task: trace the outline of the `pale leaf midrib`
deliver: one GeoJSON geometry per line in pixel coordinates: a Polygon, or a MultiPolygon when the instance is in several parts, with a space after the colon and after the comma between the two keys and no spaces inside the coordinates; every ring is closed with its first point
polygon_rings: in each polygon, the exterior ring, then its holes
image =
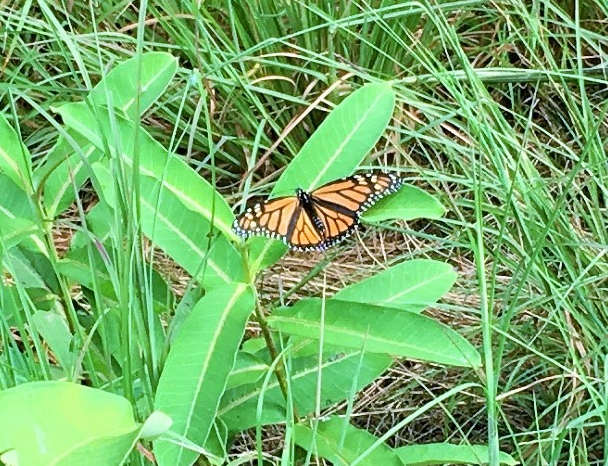
{"type": "Polygon", "coordinates": [[[385,95],[384,93],[379,93],[376,98],[349,133],[342,141],[331,156],[326,161],[326,163],[313,181],[309,183],[307,191],[310,191],[316,187],[320,179],[324,176],[328,169],[335,161],[337,157],[341,154],[344,147],[351,141],[353,136],[364,123],[367,117],[375,108],[378,103],[385,95]]]}
{"type": "Polygon", "coordinates": [[[0,153],[2,156],[2,160],[6,161],[8,166],[10,167],[12,172],[13,172],[17,175],[19,179],[21,179],[20,172],[19,168],[20,168],[16,161],[4,150],[0,147],[0,153]]]}
{"type": "MultiPolygon", "coordinates": [[[[224,325],[228,315],[236,302],[247,288],[247,284],[238,284],[235,289],[233,294],[223,309],[220,320],[216,326],[212,338],[209,342],[208,349],[198,378],[193,401],[190,405],[186,418],[186,424],[184,430],[184,436],[187,437],[188,432],[189,432],[194,410],[196,406],[196,401],[201,390],[202,383],[208,371],[210,362],[217,348],[217,342],[224,328],[224,325]]],[[[184,449],[180,447],[178,456],[178,460],[180,460],[184,449]]]]}
{"type": "MultiPolygon", "coordinates": [[[[234,408],[235,407],[260,394],[263,388],[268,391],[279,386],[278,382],[274,381],[263,387],[256,388],[256,389],[242,397],[235,399],[232,403],[228,404],[223,408],[218,411],[218,417],[234,408]]],[[[311,374],[319,372],[319,366],[313,366],[292,376],[292,380],[296,380],[302,378],[311,374]]],[[[344,358],[332,361],[326,361],[321,365],[321,369],[324,369],[334,364],[337,364],[343,362],[348,358],[359,356],[360,352],[350,354],[344,358]]]]}
{"type": "Polygon", "coordinates": [[[404,295],[411,293],[420,288],[426,286],[427,286],[453,272],[451,270],[447,270],[443,273],[438,275],[434,275],[434,276],[430,278],[420,282],[414,286],[400,292],[393,295],[389,298],[382,301],[386,302],[392,302],[398,299],[404,295]]]}
{"type": "MultiPolygon", "coordinates": [[[[169,61],[167,65],[159,70],[159,72],[153,75],[153,79],[148,79],[141,87],[142,94],[150,87],[152,83],[168,69],[175,61],[169,61]]],[[[126,101],[121,110],[127,114],[129,109],[133,106],[137,99],[133,98],[126,101]]]]}
{"type": "MultiPolygon", "coordinates": [[[[151,210],[156,218],[161,220],[161,222],[168,230],[176,232],[185,244],[191,247],[193,251],[197,253],[201,260],[206,260],[208,264],[221,279],[226,282],[231,282],[232,280],[215,261],[210,258],[208,254],[203,251],[193,242],[189,238],[182,234],[182,232],[179,228],[175,228],[171,222],[162,214],[154,210],[152,206],[142,197],[142,206],[144,206],[151,210]]],[[[152,231],[150,236],[154,236],[152,231]]]]}
{"type": "MultiPolygon", "coordinates": [[[[375,342],[379,344],[390,344],[399,348],[412,348],[416,349],[416,345],[409,345],[405,342],[401,342],[397,340],[393,340],[372,335],[368,333],[363,333],[359,331],[352,330],[325,323],[324,326],[325,331],[334,331],[335,333],[363,339],[367,342],[375,342]]],[[[303,327],[315,330],[320,330],[320,326],[308,320],[290,317],[281,317],[273,316],[270,321],[277,322],[283,322],[289,324],[295,324],[298,328],[303,327]]],[[[425,350],[425,353],[445,357],[445,353],[442,353],[430,350],[425,350]]],[[[447,359],[457,360],[459,359],[450,358],[448,354],[447,359]]]]}

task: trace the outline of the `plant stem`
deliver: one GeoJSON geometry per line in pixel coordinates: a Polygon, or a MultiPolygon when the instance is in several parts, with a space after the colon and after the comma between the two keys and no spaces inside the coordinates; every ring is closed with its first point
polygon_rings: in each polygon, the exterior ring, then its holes
{"type": "MultiPolygon", "coordinates": [[[[287,375],[282,357],[278,352],[265,316],[256,295],[255,317],[260,326],[264,338],[272,359],[273,361],[278,359],[275,372],[280,388],[287,402],[289,400],[288,391],[287,375]]],[[[294,422],[299,418],[297,408],[293,405],[294,422]]]]}

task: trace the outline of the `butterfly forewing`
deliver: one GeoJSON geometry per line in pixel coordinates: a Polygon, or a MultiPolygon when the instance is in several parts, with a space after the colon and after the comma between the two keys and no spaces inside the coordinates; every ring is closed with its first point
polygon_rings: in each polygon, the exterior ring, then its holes
{"type": "Polygon", "coordinates": [[[334,183],[338,186],[331,185],[322,187],[312,193],[315,200],[320,200],[341,206],[353,212],[357,212],[360,207],[366,200],[366,192],[361,192],[362,188],[356,189],[357,185],[355,181],[349,179],[334,183]]]}
{"type": "Polygon", "coordinates": [[[296,198],[292,197],[284,197],[257,204],[250,208],[235,221],[233,228],[238,235],[244,237],[261,235],[284,240],[288,242],[287,236],[291,220],[298,207],[298,202],[296,198]]]}
{"type": "Polygon", "coordinates": [[[349,210],[357,214],[361,213],[372,205],[378,200],[386,195],[396,191],[402,184],[401,180],[393,174],[378,172],[373,172],[363,175],[357,175],[325,185],[312,192],[312,195],[315,200],[320,200],[340,206],[349,210]]]}

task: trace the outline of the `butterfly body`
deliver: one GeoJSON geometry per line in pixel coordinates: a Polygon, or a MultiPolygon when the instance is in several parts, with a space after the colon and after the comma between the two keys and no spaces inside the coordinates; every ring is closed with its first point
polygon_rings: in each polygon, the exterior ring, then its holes
{"type": "Polygon", "coordinates": [[[300,188],[296,188],[296,196],[300,203],[301,208],[311,219],[313,224],[317,231],[324,235],[326,229],[324,223],[318,215],[314,207],[315,200],[311,194],[305,191],[300,188]]]}
{"type": "Polygon", "coordinates": [[[348,238],[358,226],[360,215],[381,198],[398,190],[403,182],[396,175],[382,172],[373,172],[363,175],[356,175],[331,182],[310,192],[297,188],[295,196],[276,198],[259,203],[248,209],[234,222],[233,229],[239,236],[246,238],[250,236],[264,236],[281,240],[293,249],[302,251],[317,250],[321,251],[348,238]]]}

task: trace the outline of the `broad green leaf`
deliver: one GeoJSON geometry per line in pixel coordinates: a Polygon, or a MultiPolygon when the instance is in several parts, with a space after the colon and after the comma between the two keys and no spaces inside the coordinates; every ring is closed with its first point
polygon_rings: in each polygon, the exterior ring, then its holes
{"type": "Polygon", "coordinates": [[[25,384],[0,392],[0,452],[10,452],[10,456],[17,457],[20,465],[54,465],[85,464],[72,462],[74,458],[87,458],[86,465],[117,465],[124,458],[131,448],[139,429],[133,418],[132,406],[125,398],[96,389],[65,382],[35,382],[25,384]]]}
{"type": "Polygon", "coordinates": [[[95,106],[106,106],[111,103],[113,107],[120,110],[131,120],[135,121],[151,107],[166,90],[177,72],[178,66],[177,58],[168,53],[162,52],[148,52],[139,56],[135,56],[119,64],[112,70],[94,87],[89,96],[95,106]]]}
{"type": "Polygon", "coordinates": [[[476,349],[465,339],[447,326],[425,316],[397,309],[333,300],[326,300],[324,312],[324,326],[321,325],[322,299],[313,298],[301,301],[291,308],[280,308],[269,317],[271,327],[286,334],[319,340],[323,329],[323,339],[327,344],[353,348],[365,348],[368,352],[388,354],[449,365],[479,368],[482,360],[476,349]]]}
{"type": "MultiPolygon", "coordinates": [[[[375,83],[366,85],[354,92],[341,102],[328,116],[308,140],[280,177],[271,193],[270,197],[293,195],[297,187],[310,191],[328,182],[351,175],[378,141],[387,127],[393,112],[395,103],[395,95],[389,83],[375,83]]],[[[287,247],[279,241],[256,237],[250,239],[252,270],[256,271],[271,265],[287,251],[287,247]]]]}
{"type": "MultiPolygon", "coordinates": [[[[319,341],[296,337],[290,337],[289,342],[290,342],[289,355],[293,358],[301,358],[314,356],[318,357],[319,353],[319,341]]],[[[266,342],[263,337],[258,337],[249,339],[241,346],[241,352],[250,354],[263,361],[271,359],[266,342]]],[[[325,358],[329,359],[340,356],[352,351],[344,346],[336,345],[331,345],[324,342],[323,347],[323,354],[325,358]]],[[[275,345],[278,347],[284,345],[278,335],[274,335],[275,345]]]]}
{"type": "MultiPolygon", "coordinates": [[[[178,198],[162,190],[158,180],[145,176],[140,178],[142,190],[150,194],[142,199],[142,226],[145,234],[193,276],[208,288],[232,282],[245,280],[241,257],[234,245],[225,235],[212,228],[217,226],[212,217],[208,219],[184,205],[178,198]]],[[[202,206],[205,200],[197,200],[202,206]]]]}
{"type": "MultiPolygon", "coordinates": [[[[391,365],[392,357],[380,354],[366,354],[362,357],[360,352],[356,351],[326,358],[323,362],[319,372],[319,356],[292,359],[289,363],[290,385],[291,394],[300,416],[306,416],[315,410],[315,395],[317,388],[317,379],[320,371],[322,378],[320,404],[323,408],[348,399],[353,389],[360,390],[384,372],[391,365]]],[[[250,385],[238,387],[225,393],[218,414],[228,427],[229,432],[234,433],[254,426],[285,422],[287,417],[285,399],[275,378],[264,389],[262,380],[250,385]],[[263,397],[263,408],[259,421],[256,414],[259,396],[263,397]]]]}
{"type": "Polygon", "coordinates": [[[193,453],[195,459],[188,464],[202,464],[206,466],[225,466],[227,454],[226,450],[220,442],[218,432],[212,429],[207,443],[203,448],[189,439],[170,430],[160,437],[159,441],[172,443],[193,453]],[[201,460],[195,460],[200,456],[201,460]]]}
{"type": "Polygon", "coordinates": [[[175,307],[175,311],[168,328],[167,334],[169,339],[169,343],[171,343],[177,334],[196,304],[205,294],[205,290],[200,287],[191,287],[188,288],[175,307]]]}
{"type": "MultiPolygon", "coordinates": [[[[123,244],[122,238],[112,241],[111,234],[114,230],[112,226],[116,219],[112,210],[105,202],[100,201],[86,213],[86,229],[81,229],[73,236],[70,246],[70,250],[64,258],[59,261],[59,268],[63,275],[82,285],[85,292],[89,289],[93,290],[96,283],[102,296],[109,300],[112,307],[117,303],[115,286],[112,282],[109,269],[116,254],[111,244],[123,244]],[[102,256],[107,256],[109,264],[102,260],[102,256]]],[[[154,309],[158,314],[173,310],[175,298],[171,289],[163,277],[156,269],[151,270],[151,289],[154,309]]],[[[160,346],[164,345],[164,332],[158,327],[162,338],[157,342],[160,346]]],[[[155,321],[156,325],[161,321],[155,321]]],[[[164,348],[158,348],[162,352],[164,348]]]]}
{"type": "Polygon", "coordinates": [[[5,215],[0,211],[0,240],[5,249],[7,250],[22,243],[37,233],[38,229],[36,223],[31,220],[22,218],[12,218],[5,215]]]}
{"type": "MultiPolygon", "coordinates": [[[[115,285],[112,281],[111,275],[108,270],[108,266],[102,259],[99,251],[92,251],[91,257],[93,261],[91,264],[89,253],[86,247],[70,250],[66,256],[58,261],[58,269],[61,273],[61,275],[80,285],[89,289],[94,289],[96,285],[102,295],[113,302],[117,302],[115,285]]],[[[111,257],[103,245],[98,246],[104,250],[103,254],[111,257]]]]}
{"type": "Polygon", "coordinates": [[[44,187],[43,201],[48,215],[54,218],[75,200],[75,190],[79,189],[91,175],[90,163],[103,155],[103,151],[98,151],[86,139],[76,132],[68,128],[65,133],[60,135],[43,162],[34,169],[34,182],[37,189],[44,187]]]}
{"type": "Polygon", "coordinates": [[[76,198],[76,194],[91,176],[91,164],[102,159],[104,153],[90,144],[85,144],[78,153],[74,153],[70,155],[58,166],[52,171],[45,182],[44,195],[44,204],[50,217],[55,217],[68,208],[76,198]]]}
{"type": "Polygon", "coordinates": [[[329,461],[335,466],[348,466],[356,460],[358,465],[365,466],[402,466],[402,462],[398,458],[393,449],[383,443],[373,447],[378,438],[366,431],[355,427],[344,418],[334,417],[318,423],[316,429],[298,423],[295,427],[295,443],[306,450],[313,452],[313,458],[320,457],[329,461]]]}
{"type": "Polygon", "coordinates": [[[327,117],[305,144],[280,177],[272,191],[271,197],[293,195],[297,187],[310,191],[326,183],[342,177],[351,175],[378,141],[387,127],[393,112],[395,103],[395,95],[389,83],[375,83],[366,85],[354,92],[341,102],[327,117]]]}
{"type": "Polygon", "coordinates": [[[9,285],[3,282],[0,286],[0,319],[9,327],[18,325],[14,319],[15,314],[23,315],[23,310],[26,305],[22,300],[27,299],[27,304],[33,308],[42,311],[49,311],[55,308],[59,300],[58,296],[48,292],[48,290],[40,288],[24,288],[20,290],[25,292],[25,298],[16,285],[9,285]]]}
{"type": "Polygon", "coordinates": [[[34,216],[34,212],[32,208],[33,204],[30,196],[24,191],[20,185],[14,182],[13,179],[0,171],[0,213],[13,218],[27,218],[32,219],[34,216]]]}
{"type": "Polygon", "coordinates": [[[58,457],[54,463],[48,465],[65,466],[84,465],[91,466],[95,465],[112,466],[125,464],[130,452],[135,447],[138,436],[138,430],[129,433],[105,436],[101,438],[91,440],[83,445],[73,449],[62,456],[58,457]]]}
{"type": "Polygon", "coordinates": [[[66,377],[71,377],[73,370],[73,366],[77,356],[70,349],[73,337],[66,322],[65,318],[54,312],[38,311],[33,314],[33,320],[35,324],[35,328],[47,344],[63,370],[64,370],[66,377]]]}
{"type": "Polygon", "coordinates": [[[401,263],[361,281],[344,288],[334,295],[332,299],[344,301],[364,303],[397,308],[415,312],[419,312],[432,305],[452,287],[458,276],[451,265],[442,262],[425,259],[415,259],[401,263]]]}
{"type": "Polygon", "coordinates": [[[116,220],[115,214],[111,208],[106,202],[100,200],[85,214],[86,229],[76,231],[70,243],[70,250],[76,250],[85,247],[91,243],[91,237],[94,237],[94,241],[98,244],[106,244],[111,237],[112,228],[113,224],[116,220]]]}
{"type": "MultiPolygon", "coordinates": [[[[50,108],[62,117],[65,126],[67,127],[69,134],[76,133],[83,142],[82,144],[92,143],[97,148],[105,152],[110,147],[104,147],[104,136],[112,136],[112,133],[106,133],[102,128],[100,118],[108,119],[108,113],[99,108],[96,110],[98,114],[94,114],[93,111],[86,102],[74,102],[61,105],[62,106],[50,108]]],[[[108,125],[107,121],[104,126],[108,125]]],[[[117,114],[115,118],[119,118],[117,114]]]]}
{"type": "Polygon", "coordinates": [[[211,465],[216,465],[221,466],[227,463],[226,459],[227,455],[227,448],[230,444],[230,440],[228,437],[228,432],[226,426],[220,419],[216,418],[216,419],[204,447],[207,452],[219,458],[224,458],[224,461],[215,462],[213,457],[206,458],[211,465]]]}
{"type": "MultiPolygon", "coordinates": [[[[254,296],[250,287],[242,283],[226,285],[215,289],[204,296],[193,309],[175,337],[158,385],[154,408],[171,416],[174,422],[172,431],[184,436],[196,444],[204,446],[214,421],[217,409],[244,333],[246,324],[254,306],[254,296]]],[[[159,465],[173,465],[192,464],[198,455],[191,451],[166,441],[158,440],[154,445],[154,452],[159,465]]]]}
{"type": "MultiPolygon", "coordinates": [[[[230,238],[237,238],[231,229],[234,217],[231,209],[225,200],[209,183],[178,157],[168,153],[166,149],[145,131],[131,122],[117,117],[114,123],[109,122],[108,115],[98,111],[97,119],[84,104],[66,104],[57,110],[62,116],[66,125],[88,138],[99,149],[106,150],[105,142],[113,153],[120,156],[122,162],[132,169],[136,138],[140,157],[140,176],[148,178],[162,186],[162,196],[172,195],[188,209],[200,215],[208,221],[213,221],[215,227],[230,238]],[[118,138],[121,147],[117,147],[116,138],[118,138]],[[113,130],[119,133],[114,134],[113,130]]],[[[148,200],[153,206],[158,200],[158,192],[148,200]]],[[[148,192],[142,187],[142,196],[148,192]]]]}
{"type": "Polygon", "coordinates": [[[0,281],[0,319],[4,321],[8,327],[15,325],[14,317],[16,313],[20,312],[20,296],[15,285],[9,284],[4,281],[0,281]]]}
{"type": "Polygon", "coordinates": [[[227,382],[227,389],[231,389],[243,385],[255,383],[265,376],[270,369],[270,366],[254,355],[243,351],[238,351],[235,363],[227,382]]]}
{"type": "Polygon", "coordinates": [[[288,251],[288,247],[283,242],[263,237],[252,237],[247,240],[248,244],[250,263],[249,267],[252,274],[265,269],[276,262],[288,251]]]}
{"type": "Polygon", "coordinates": [[[29,194],[33,193],[31,167],[31,156],[28,150],[21,140],[18,134],[9,123],[4,115],[0,112],[0,174],[3,174],[10,178],[19,188],[29,194]]]}
{"type": "MultiPolygon", "coordinates": [[[[98,112],[100,119],[96,120],[81,107],[75,112],[72,103],[59,109],[68,125],[90,139],[92,143],[101,148],[105,137],[111,150],[116,151],[120,148],[121,159],[128,168],[133,168],[134,140],[137,134],[139,152],[146,155],[140,159],[140,197],[142,229],[145,235],[208,288],[235,281],[245,281],[240,254],[227,238],[236,238],[231,228],[234,217],[230,208],[221,195],[182,160],[170,154],[147,133],[130,122],[118,118],[113,126],[98,112]],[[218,236],[216,230],[224,234],[218,236]],[[101,134],[96,130],[102,128],[101,134]]],[[[103,164],[99,163],[93,165],[100,184],[104,200],[114,207],[116,196],[114,192],[115,178],[110,160],[104,160],[103,164]]]]}
{"type": "MultiPolygon", "coordinates": [[[[177,60],[169,54],[161,52],[151,52],[125,61],[114,68],[95,87],[88,96],[89,102],[104,112],[101,107],[111,105],[120,114],[134,121],[150,107],[160,97],[172,80],[177,69],[177,60]],[[137,79],[138,75],[141,79],[138,84],[137,79]]],[[[102,159],[105,151],[86,142],[81,142],[81,138],[68,131],[80,148],[80,151],[75,151],[71,144],[62,136],[46,161],[38,170],[37,179],[40,181],[45,179],[44,200],[49,215],[54,216],[65,210],[75,200],[75,192],[81,188],[91,175],[90,165],[102,159]]],[[[85,114],[91,111],[83,102],[72,108],[77,118],[79,108],[86,108],[85,114]]]]}
{"type": "MultiPolygon", "coordinates": [[[[91,331],[95,330],[93,337],[92,344],[95,345],[89,353],[91,357],[91,361],[99,374],[112,378],[118,376],[121,368],[125,370],[124,349],[124,344],[121,338],[121,329],[130,324],[125,322],[120,318],[124,315],[117,306],[112,304],[108,306],[103,303],[96,305],[105,307],[102,320],[99,322],[99,317],[91,316],[82,316],[79,320],[85,330],[91,331]],[[108,365],[109,360],[108,355],[112,356],[115,360],[116,364],[108,365]],[[99,355],[100,350],[103,354],[99,355]]],[[[157,322],[153,322],[154,326],[152,330],[155,334],[150,340],[161,340],[161,344],[157,343],[157,347],[153,349],[158,354],[165,348],[162,344],[163,336],[158,334],[157,328],[157,322]]],[[[89,302],[95,302],[96,297],[91,290],[83,287],[83,293],[89,302]]],[[[134,358],[138,350],[133,344],[132,349],[134,358]]]]}
{"type": "MultiPolygon", "coordinates": [[[[241,349],[241,351],[258,357],[264,357],[268,356],[266,340],[262,336],[250,338],[243,342],[241,349]]],[[[279,341],[277,337],[276,339],[277,343],[279,341]]]]}
{"type": "MultiPolygon", "coordinates": [[[[87,246],[70,250],[66,256],[58,261],[58,268],[62,275],[88,289],[95,289],[96,285],[101,295],[113,303],[117,303],[118,299],[116,295],[118,284],[112,283],[109,267],[113,267],[111,261],[116,255],[111,248],[97,242],[89,253],[87,246]],[[102,258],[102,254],[108,257],[109,265],[102,258]]],[[[170,288],[162,276],[154,269],[151,275],[152,280],[151,287],[154,308],[157,313],[165,312],[172,307],[174,298],[170,288]]]]}
{"type": "Polygon", "coordinates": [[[40,253],[44,254],[46,250],[45,244],[41,236],[38,226],[34,220],[35,216],[33,209],[33,201],[19,185],[14,182],[11,178],[0,172],[0,232],[5,242],[6,249],[21,243],[22,247],[40,253]]]}
{"type": "Polygon", "coordinates": [[[47,256],[39,252],[17,246],[8,251],[8,258],[5,259],[5,264],[9,266],[10,273],[21,285],[27,288],[43,288],[53,292],[59,295],[59,285],[54,267],[47,256]]]}
{"type": "MultiPolygon", "coordinates": [[[[404,464],[415,466],[442,465],[447,463],[452,464],[489,464],[489,450],[487,446],[483,445],[460,445],[445,443],[434,443],[430,444],[405,446],[394,450],[404,464]]],[[[499,452],[499,464],[514,465],[519,464],[512,456],[503,452],[499,452]]]]}
{"type": "Polygon", "coordinates": [[[65,133],[59,134],[55,143],[51,149],[35,168],[33,174],[34,184],[37,189],[43,184],[46,190],[46,183],[48,178],[59,165],[66,160],[69,156],[74,154],[76,149],[79,148],[86,153],[85,147],[89,144],[87,139],[76,132],[67,128],[65,133]]]}
{"type": "Polygon", "coordinates": [[[421,189],[410,185],[405,185],[400,188],[398,192],[382,199],[369,209],[362,216],[362,220],[366,222],[378,222],[395,219],[410,220],[420,218],[436,219],[441,217],[445,214],[445,209],[437,199],[421,189]]]}
{"type": "MultiPolygon", "coordinates": [[[[234,246],[226,237],[211,229],[212,223],[200,214],[189,209],[173,194],[164,190],[159,194],[160,184],[152,177],[140,176],[141,195],[140,202],[142,212],[141,223],[144,234],[197,280],[207,289],[238,281],[245,281],[241,258],[234,246]]],[[[105,198],[113,207],[116,201],[113,186],[113,179],[106,165],[96,164],[94,168],[102,187],[105,198]]]]}

